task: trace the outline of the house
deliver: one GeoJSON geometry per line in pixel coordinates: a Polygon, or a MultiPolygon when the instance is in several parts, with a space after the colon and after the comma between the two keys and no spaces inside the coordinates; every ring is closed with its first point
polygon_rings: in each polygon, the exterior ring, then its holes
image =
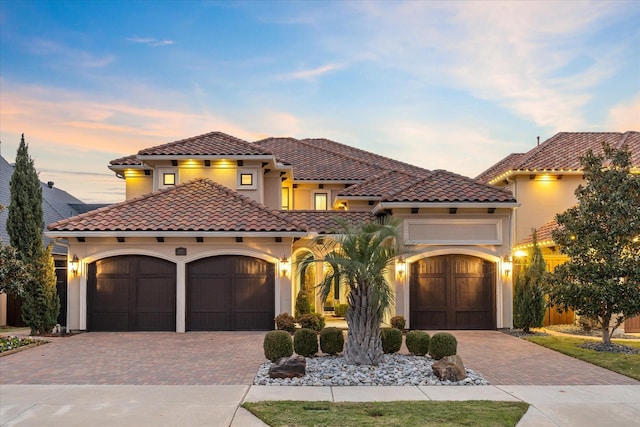
{"type": "MultiPolygon", "coordinates": [[[[388,216],[402,220],[404,243],[415,249],[409,257],[397,259],[396,270],[389,273],[395,296],[393,314],[404,315],[412,329],[490,329],[512,327],[512,282],[505,258],[510,254],[513,211],[519,205],[510,191],[442,170],[427,170],[326,139],[271,138],[250,142],[217,131],[152,147],[110,162],[109,168],[126,183],[126,201],[49,224],[48,236],[68,242],[70,259],[78,257],[80,266],[68,272],[68,329],[106,331],[166,330],[179,332],[205,330],[273,330],[275,314],[294,311],[296,293],[319,282],[327,266],[319,264],[301,270],[299,260],[323,256],[317,238],[336,232],[337,220],[358,223],[388,216]]],[[[345,302],[337,286],[328,303],[345,302]]],[[[323,313],[325,302],[316,297],[312,304],[317,312],[323,313]]]]}
{"type": "MultiPolygon", "coordinates": [[[[43,200],[43,209],[44,223],[48,224],[104,205],[88,205],[66,192],[54,186],[54,182],[49,181],[45,183],[41,183],[43,200]]],[[[52,253],[56,267],[57,287],[61,302],[61,308],[57,323],[64,325],[66,321],[67,260],[67,248],[46,235],[42,237],[45,246],[52,244],[52,253]]],[[[8,207],[10,203],[10,182],[14,168],[5,158],[0,155],[0,205],[7,207],[0,215],[0,240],[4,245],[9,244],[10,238],[6,228],[6,223],[8,216],[8,207]]],[[[21,300],[5,294],[0,294],[0,326],[10,325],[15,326],[24,326],[21,315],[21,300]]]]}
{"type": "MultiPolygon", "coordinates": [[[[561,253],[552,238],[552,231],[556,228],[555,215],[575,205],[577,201],[574,193],[578,186],[585,183],[579,159],[590,149],[595,153],[602,153],[602,143],[605,142],[616,149],[626,145],[631,151],[632,173],[640,173],[640,132],[630,131],[625,133],[609,132],[562,132],[557,134],[525,153],[510,154],[475,178],[479,182],[494,185],[511,191],[521,205],[513,214],[514,254],[532,247],[532,229],[536,228],[538,241],[543,253],[549,272],[568,259],[561,253]]],[[[573,313],[559,313],[554,308],[548,309],[546,324],[569,323],[573,322],[573,313]]],[[[625,326],[627,332],[636,331],[640,332],[640,319],[630,319],[625,326]]]]}

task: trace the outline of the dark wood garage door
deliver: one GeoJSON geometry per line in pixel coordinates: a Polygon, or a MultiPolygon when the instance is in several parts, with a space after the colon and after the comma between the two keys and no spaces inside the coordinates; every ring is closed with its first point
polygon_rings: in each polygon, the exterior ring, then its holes
{"type": "Polygon", "coordinates": [[[269,330],[274,328],[275,294],[275,265],[263,260],[241,256],[216,256],[195,261],[187,265],[187,330],[195,331],[200,330],[269,330]]]}
{"type": "Polygon", "coordinates": [[[96,261],[88,266],[87,299],[87,329],[91,331],[176,331],[176,267],[174,263],[156,258],[144,256],[119,256],[96,261]]]}
{"type": "Polygon", "coordinates": [[[412,329],[496,329],[495,300],[495,264],[476,257],[461,255],[446,255],[423,259],[411,264],[410,293],[410,320],[412,329]]]}

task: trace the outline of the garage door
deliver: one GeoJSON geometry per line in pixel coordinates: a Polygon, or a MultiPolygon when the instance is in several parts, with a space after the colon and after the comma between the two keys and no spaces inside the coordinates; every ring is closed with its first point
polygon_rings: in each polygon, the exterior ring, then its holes
{"type": "Polygon", "coordinates": [[[187,265],[187,330],[195,331],[228,330],[269,330],[274,328],[275,294],[275,265],[263,260],[241,256],[218,256],[195,261],[187,265]]]}
{"type": "Polygon", "coordinates": [[[446,255],[423,259],[411,264],[410,291],[410,321],[412,329],[496,329],[495,302],[495,264],[475,257],[463,255],[446,255]]]}
{"type": "Polygon", "coordinates": [[[119,256],[96,261],[88,266],[87,297],[87,329],[91,331],[176,331],[176,267],[174,263],[156,258],[144,256],[119,256]]]}

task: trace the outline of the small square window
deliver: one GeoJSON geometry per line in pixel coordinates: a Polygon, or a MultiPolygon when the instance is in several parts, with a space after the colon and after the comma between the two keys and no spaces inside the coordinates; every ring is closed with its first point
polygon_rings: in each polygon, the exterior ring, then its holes
{"type": "Polygon", "coordinates": [[[326,193],[315,193],[314,196],[314,209],[317,210],[327,210],[328,208],[328,194],[326,193]]]}
{"type": "Polygon", "coordinates": [[[176,183],[176,174],[174,173],[164,173],[163,176],[163,185],[175,185],[176,183]]]}
{"type": "Polygon", "coordinates": [[[241,186],[253,186],[253,174],[251,173],[241,173],[240,178],[240,182],[241,186]]]}

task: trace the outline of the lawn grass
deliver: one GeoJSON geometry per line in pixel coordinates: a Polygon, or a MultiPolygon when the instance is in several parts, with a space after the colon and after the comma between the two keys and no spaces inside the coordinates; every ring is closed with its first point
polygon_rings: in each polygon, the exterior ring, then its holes
{"type": "MultiPolygon", "coordinates": [[[[640,354],[623,354],[603,352],[577,347],[580,345],[591,340],[579,338],[559,336],[534,336],[524,338],[545,347],[584,361],[610,370],[635,379],[640,380],[640,354]]],[[[623,340],[611,340],[613,342],[631,347],[640,348],[640,342],[623,340]]]]}
{"type": "Polygon", "coordinates": [[[264,402],[247,402],[242,406],[272,427],[317,426],[396,426],[400,427],[421,426],[515,426],[530,406],[524,402],[462,401],[405,401],[383,402],[337,402],[266,401],[264,402]]]}

